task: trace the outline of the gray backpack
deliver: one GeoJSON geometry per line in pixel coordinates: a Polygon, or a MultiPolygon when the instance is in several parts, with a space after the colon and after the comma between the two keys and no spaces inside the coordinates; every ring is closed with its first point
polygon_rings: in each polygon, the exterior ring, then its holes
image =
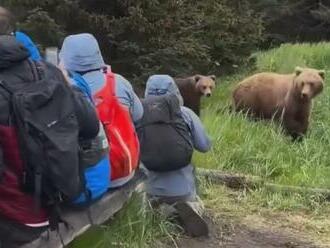
{"type": "Polygon", "coordinates": [[[144,109],[144,115],[140,123],[137,128],[137,132],[139,137],[141,149],[141,160],[146,168],[149,170],[159,172],[166,172],[176,170],[187,166],[191,161],[193,150],[192,141],[189,128],[182,116],[179,101],[176,95],[172,94],[173,95],[151,96],[144,100],[142,102],[144,109]]]}

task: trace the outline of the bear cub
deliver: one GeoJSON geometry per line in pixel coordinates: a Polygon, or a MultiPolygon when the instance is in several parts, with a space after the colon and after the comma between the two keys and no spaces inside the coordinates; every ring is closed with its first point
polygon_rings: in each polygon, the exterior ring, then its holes
{"type": "Polygon", "coordinates": [[[274,73],[258,73],[240,82],[234,90],[232,96],[233,102],[233,106],[236,111],[242,111],[248,114],[248,116],[258,119],[273,119],[280,122],[285,130],[294,140],[301,137],[306,134],[309,124],[309,120],[313,98],[321,93],[324,87],[325,71],[308,68],[304,68],[296,67],[295,73],[286,75],[274,73]]]}
{"type": "Polygon", "coordinates": [[[185,78],[176,78],[174,79],[179,89],[184,101],[184,106],[185,106],[191,109],[199,116],[200,114],[200,107],[201,97],[203,96],[207,97],[211,97],[212,93],[213,89],[214,91],[216,78],[214,75],[206,76],[200,75],[196,75],[191,77],[185,78]]]}

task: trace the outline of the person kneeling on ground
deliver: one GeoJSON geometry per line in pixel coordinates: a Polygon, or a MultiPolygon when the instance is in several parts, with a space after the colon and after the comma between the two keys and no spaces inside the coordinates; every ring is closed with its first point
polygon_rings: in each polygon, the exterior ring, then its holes
{"type": "Polygon", "coordinates": [[[65,38],[59,55],[61,67],[68,71],[69,76],[74,80],[78,78],[86,82],[90,87],[100,119],[104,126],[110,145],[111,182],[109,187],[114,188],[122,186],[133,178],[135,170],[138,166],[139,146],[133,123],[141,119],[143,114],[143,107],[137,95],[135,94],[131,85],[124,77],[118,74],[113,74],[110,67],[105,64],[97,41],[92,34],[84,33],[83,34],[71,35],[65,38]],[[112,90],[115,94],[115,97],[111,94],[112,90]],[[105,118],[102,114],[106,114],[105,118]]]}
{"type": "MultiPolygon", "coordinates": [[[[82,184],[79,173],[78,152],[78,145],[79,139],[93,139],[97,134],[99,129],[97,116],[93,107],[88,103],[80,92],[70,89],[61,72],[58,68],[46,63],[35,63],[31,61],[29,51],[11,35],[7,34],[4,30],[0,30],[0,79],[1,83],[0,92],[0,148],[3,154],[0,164],[0,247],[13,248],[32,241],[58,220],[54,218],[55,211],[55,205],[50,206],[49,197],[53,197],[54,202],[58,203],[61,197],[78,197],[81,192],[82,184]],[[26,127],[31,127],[31,123],[35,125],[33,131],[29,131],[26,127]],[[56,192],[61,196],[47,194],[56,192]],[[46,100],[48,104],[41,104],[46,100]],[[24,94],[15,94],[17,91],[24,94]],[[25,106],[34,106],[29,109],[25,106]],[[46,122],[48,128],[44,127],[46,122]],[[71,103],[62,107],[66,103],[71,103]],[[25,115],[28,111],[29,115],[25,115]]],[[[3,17],[0,13],[0,24],[3,17]]]]}
{"type": "Polygon", "coordinates": [[[147,170],[148,179],[146,185],[146,191],[150,198],[153,206],[158,206],[167,211],[177,214],[187,233],[192,236],[203,236],[208,234],[208,225],[202,217],[203,205],[196,192],[196,185],[193,165],[191,163],[192,153],[194,148],[201,152],[207,152],[210,148],[211,144],[209,139],[198,116],[190,109],[183,106],[183,101],[179,91],[173,79],[167,75],[154,75],[148,79],[145,92],[145,98],[142,102],[144,107],[144,115],[137,128],[141,146],[141,159],[144,166],[147,170]]]}

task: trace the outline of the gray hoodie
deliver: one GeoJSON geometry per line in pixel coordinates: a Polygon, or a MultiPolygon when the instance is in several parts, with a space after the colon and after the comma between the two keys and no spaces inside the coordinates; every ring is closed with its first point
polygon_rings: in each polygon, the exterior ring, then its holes
{"type": "MultiPolygon", "coordinates": [[[[175,171],[158,173],[151,171],[147,171],[148,177],[146,188],[147,193],[154,196],[167,197],[183,197],[194,198],[196,195],[195,179],[193,170],[193,166],[190,164],[183,168],[175,171]]],[[[195,149],[201,152],[205,152],[210,151],[211,143],[198,116],[193,111],[181,105],[182,114],[184,119],[191,131],[190,135],[191,135],[193,143],[195,149]]],[[[165,75],[153,75],[148,79],[145,94],[145,99],[153,95],[176,94],[182,105],[184,104],[178,88],[175,83],[172,77],[165,75]]]]}
{"type": "MultiPolygon", "coordinates": [[[[97,41],[93,35],[86,33],[71,35],[66,37],[64,41],[59,55],[65,69],[74,72],[83,72],[90,71],[83,74],[83,77],[90,87],[93,95],[105,86],[105,76],[101,69],[106,66],[104,61],[97,41]]],[[[134,91],[129,81],[119,74],[115,74],[116,84],[116,95],[121,103],[125,106],[128,107],[133,121],[136,122],[143,117],[143,108],[141,103],[134,91]]]]}

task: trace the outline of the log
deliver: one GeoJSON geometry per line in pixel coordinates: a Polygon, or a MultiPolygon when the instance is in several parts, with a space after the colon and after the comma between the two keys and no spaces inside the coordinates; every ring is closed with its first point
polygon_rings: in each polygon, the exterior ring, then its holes
{"type": "Polygon", "coordinates": [[[138,170],[131,181],[119,189],[113,190],[109,192],[98,201],[94,203],[87,209],[74,209],[62,208],[63,215],[62,218],[70,225],[67,227],[62,223],[60,223],[59,232],[47,230],[36,240],[20,247],[23,248],[62,248],[63,246],[61,239],[62,238],[64,245],[67,245],[90,228],[92,224],[97,225],[103,224],[121,209],[135,191],[140,189],[143,182],[146,177],[142,170],[138,170]]]}
{"type": "Polygon", "coordinates": [[[317,195],[327,201],[330,201],[330,191],[329,189],[317,188],[303,187],[287,185],[282,185],[270,183],[264,183],[264,187],[269,191],[274,192],[291,193],[295,193],[313,195],[317,195]]]}
{"type": "Polygon", "coordinates": [[[215,170],[198,168],[196,172],[197,176],[203,177],[204,178],[209,182],[216,184],[223,184],[230,188],[236,189],[253,188],[254,188],[256,183],[261,183],[259,178],[254,176],[250,176],[235,174],[224,173],[218,170],[215,170]]]}
{"type": "Polygon", "coordinates": [[[227,174],[217,170],[203,169],[199,168],[196,173],[198,177],[199,176],[204,178],[208,181],[215,184],[222,184],[230,188],[235,189],[249,189],[264,188],[269,191],[273,192],[292,193],[306,194],[313,195],[317,195],[323,197],[325,201],[330,201],[330,189],[315,188],[295,186],[285,185],[276,184],[267,182],[261,178],[256,176],[247,176],[235,174],[227,174]]]}

